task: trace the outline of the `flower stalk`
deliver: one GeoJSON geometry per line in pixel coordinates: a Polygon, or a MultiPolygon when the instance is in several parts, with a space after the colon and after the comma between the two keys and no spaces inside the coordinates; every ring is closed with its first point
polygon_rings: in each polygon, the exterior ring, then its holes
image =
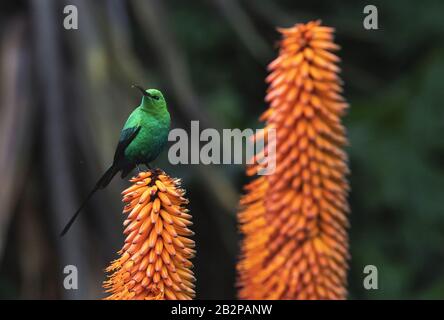
{"type": "Polygon", "coordinates": [[[123,211],[127,216],[123,224],[125,228],[124,233],[126,237],[123,248],[119,252],[120,257],[111,264],[106,270],[110,274],[109,279],[104,282],[104,287],[110,295],[105,299],[112,300],[153,300],[186,300],[191,299],[195,296],[194,286],[195,278],[191,269],[193,265],[190,260],[195,254],[194,241],[188,238],[194,234],[188,227],[192,225],[191,216],[185,206],[189,202],[184,197],[185,191],[180,188],[180,180],[171,178],[163,171],[158,169],[140,173],[131,179],[132,186],[122,192],[123,200],[126,204],[123,211]]]}
{"type": "MultiPolygon", "coordinates": [[[[333,52],[340,48],[333,42],[333,29],[315,21],[280,30],[282,36],[279,55],[269,66],[270,73],[266,80],[269,86],[265,101],[270,105],[260,119],[266,123],[264,137],[255,137],[267,141],[267,129],[276,129],[276,170],[269,176],[259,176],[245,187],[246,193],[241,199],[239,217],[241,232],[244,236],[241,257],[238,267],[239,297],[243,299],[344,299],[346,295],[346,276],[349,258],[347,229],[349,209],[347,199],[349,188],[346,177],[348,173],[347,156],[343,149],[347,142],[341,118],[348,106],[341,94],[342,82],[339,77],[338,58],[333,52]]],[[[247,175],[256,175],[261,165],[253,165],[247,169],[247,175]]]]}

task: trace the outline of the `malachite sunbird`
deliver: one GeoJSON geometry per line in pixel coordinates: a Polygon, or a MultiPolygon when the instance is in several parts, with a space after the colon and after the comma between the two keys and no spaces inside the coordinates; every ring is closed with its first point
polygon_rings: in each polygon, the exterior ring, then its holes
{"type": "Polygon", "coordinates": [[[157,158],[160,153],[167,143],[170,126],[170,115],[168,111],[166,102],[160,90],[152,89],[145,90],[139,86],[132,86],[140,90],[143,96],[140,104],[129,116],[121,132],[114,156],[113,163],[98,181],[85,200],[66,225],[61,234],[62,237],[69,229],[85,205],[95,192],[106,187],[117,173],[121,170],[121,177],[125,178],[134,168],[140,164],[145,164],[148,168],[150,162],[157,158]]]}

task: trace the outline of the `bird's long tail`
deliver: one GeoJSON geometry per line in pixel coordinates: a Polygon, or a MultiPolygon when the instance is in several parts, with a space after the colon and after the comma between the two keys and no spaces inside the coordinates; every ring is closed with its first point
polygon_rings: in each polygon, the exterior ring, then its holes
{"type": "Polygon", "coordinates": [[[93,189],[91,191],[78,209],[71,218],[62,231],[60,235],[60,236],[64,236],[68,231],[80,213],[87,203],[95,193],[97,191],[106,187],[111,181],[115,175],[119,170],[114,164],[102,175],[102,176],[97,182],[93,189]]]}

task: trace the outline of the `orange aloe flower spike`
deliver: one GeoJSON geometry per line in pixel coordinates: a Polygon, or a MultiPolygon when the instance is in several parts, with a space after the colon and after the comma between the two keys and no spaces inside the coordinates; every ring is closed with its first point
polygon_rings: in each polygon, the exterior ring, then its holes
{"type": "Polygon", "coordinates": [[[158,169],[140,173],[129,181],[134,184],[122,192],[125,204],[124,213],[128,215],[124,223],[126,239],[123,247],[119,252],[120,257],[114,261],[106,270],[110,275],[103,285],[109,295],[106,300],[143,300],[185,300],[192,299],[195,294],[194,287],[195,278],[191,270],[192,264],[190,260],[194,255],[194,241],[188,238],[194,234],[188,227],[191,223],[191,216],[185,206],[189,202],[184,197],[185,191],[180,188],[180,180],[171,178],[163,171],[158,169]]]}
{"type": "MultiPolygon", "coordinates": [[[[286,29],[279,29],[282,35],[279,56],[269,65],[268,90],[265,100],[271,105],[260,119],[266,122],[266,128],[276,128],[276,168],[273,174],[258,177],[245,187],[246,193],[240,201],[241,208],[239,213],[240,231],[244,236],[238,270],[239,297],[243,299],[346,299],[346,274],[349,259],[347,230],[349,209],[347,199],[349,187],[346,178],[348,173],[347,158],[343,148],[347,141],[341,118],[348,106],[341,94],[342,90],[337,63],[339,59],[333,52],[339,48],[333,41],[333,28],[322,26],[319,20],[299,25],[286,29]]],[[[255,175],[261,167],[253,164],[247,171],[247,175],[255,175]]]]}

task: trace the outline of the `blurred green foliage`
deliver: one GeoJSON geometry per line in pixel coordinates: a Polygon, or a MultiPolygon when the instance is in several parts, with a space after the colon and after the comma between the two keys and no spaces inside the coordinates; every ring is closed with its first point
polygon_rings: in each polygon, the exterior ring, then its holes
{"type": "MultiPolygon", "coordinates": [[[[342,48],[340,52],[346,89],[345,95],[352,106],[345,120],[350,139],[351,191],[351,220],[350,241],[352,257],[349,281],[351,298],[386,298],[390,299],[433,298],[444,298],[444,207],[443,203],[444,189],[444,138],[444,92],[443,87],[444,65],[444,20],[442,16],[444,5],[441,1],[427,1],[421,4],[411,1],[373,1],[379,11],[379,30],[369,31],[362,27],[364,1],[344,2],[313,1],[296,4],[292,1],[275,1],[298,23],[299,17],[318,18],[337,29],[337,39],[342,48]],[[379,273],[379,290],[365,290],[362,285],[364,265],[377,265],[379,273]]],[[[239,42],[239,38],[208,10],[177,4],[180,8],[175,23],[183,45],[187,50],[196,84],[206,100],[206,106],[227,127],[258,125],[254,121],[265,107],[263,102],[265,69],[259,64],[255,64],[239,42]]],[[[278,34],[259,24],[269,44],[277,42],[278,34]]]]}

